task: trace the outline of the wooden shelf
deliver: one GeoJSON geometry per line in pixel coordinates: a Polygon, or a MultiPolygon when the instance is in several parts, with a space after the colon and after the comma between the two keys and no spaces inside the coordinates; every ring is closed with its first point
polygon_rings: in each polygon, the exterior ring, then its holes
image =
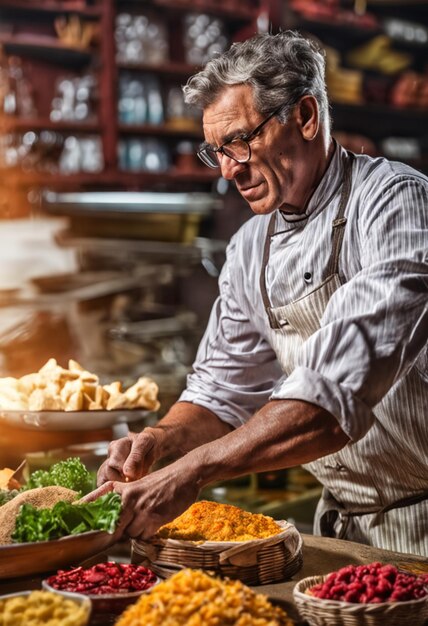
{"type": "Polygon", "coordinates": [[[16,118],[3,118],[0,124],[0,129],[10,131],[23,132],[33,130],[33,131],[50,130],[78,133],[83,132],[99,133],[102,130],[100,124],[96,121],[81,121],[83,122],[65,120],[54,122],[47,118],[26,119],[16,118]]]}
{"type": "Polygon", "coordinates": [[[120,172],[119,181],[126,185],[136,186],[134,185],[141,182],[141,186],[147,185],[155,178],[159,182],[163,181],[167,183],[180,182],[192,182],[207,183],[212,182],[220,178],[220,171],[214,170],[202,167],[187,171],[181,171],[173,168],[168,172],[155,174],[148,172],[135,173],[131,172],[120,172]]]}
{"type": "Polygon", "coordinates": [[[382,7],[394,6],[395,7],[400,6],[404,8],[408,8],[410,6],[422,6],[426,8],[427,5],[426,0],[368,0],[367,4],[369,10],[373,6],[384,6],[382,7]]]}
{"type": "Polygon", "coordinates": [[[143,3],[139,0],[117,0],[118,9],[127,5],[137,7],[143,9],[148,6],[170,11],[172,13],[179,13],[200,12],[227,19],[230,22],[250,22],[257,19],[258,9],[254,7],[248,6],[248,3],[240,2],[233,0],[227,4],[221,4],[215,0],[206,0],[203,2],[199,2],[197,6],[192,2],[172,0],[148,0],[143,3]]]}
{"type": "Polygon", "coordinates": [[[4,48],[6,53],[27,56],[31,55],[32,58],[36,58],[58,64],[70,66],[79,66],[87,64],[91,61],[93,54],[91,50],[70,47],[63,44],[55,37],[21,34],[23,35],[0,36],[0,43],[4,48]]]}
{"type": "Polygon", "coordinates": [[[366,27],[344,23],[333,23],[326,20],[311,20],[295,14],[295,22],[294,27],[301,31],[305,31],[313,33],[320,37],[323,42],[333,46],[333,44],[340,49],[348,49],[352,46],[357,46],[379,35],[384,34],[384,30],[380,27],[366,27]]]}
{"type": "Polygon", "coordinates": [[[343,130],[366,134],[376,140],[388,136],[411,136],[420,137],[422,129],[426,128],[428,123],[428,112],[421,109],[395,108],[391,106],[371,104],[356,105],[344,104],[332,102],[332,114],[334,130],[343,130]]]}
{"type": "Polygon", "coordinates": [[[90,19],[98,19],[101,15],[101,9],[98,7],[87,7],[84,2],[74,1],[69,1],[65,2],[50,0],[31,4],[27,1],[23,0],[0,0],[0,14],[16,15],[24,13],[29,16],[34,15],[48,15],[75,14],[90,19]]]}
{"type": "Polygon", "coordinates": [[[158,75],[163,88],[182,83],[202,68],[185,62],[182,16],[192,12],[206,13],[224,20],[228,37],[240,39],[242,32],[253,29],[260,11],[256,0],[245,2],[236,0],[108,0],[0,0],[0,17],[14,25],[13,31],[0,33],[0,44],[6,53],[23,57],[23,70],[27,79],[33,82],[37,96],[38,109],[41,116],[36,119],[3,118],[0,123],[0,131],[19,132],[48,130],[72,134],[95,132],[102,138],[105,168],[101,174],[83,173],[68,175],[5,169],[0,173],[3,189],[19,191],[23,196],[31,189],[50,188],[63,191],[101,189],[175,191],[193,188],[207,190],[220,176],[220,172],[198,165],[195,159],[193,170],[180,170],[173,168],[164,173],[122,171],[118,169],[118,141],[134,136],[160,136],[169,146],[184,140],[199,142],[203,139],[202,129],[195,127],[179,127],[166,123],[158,126],[145,124],[127,125],[118,123],[118,81],[122,71],[131,72],[137,78],[139,73],[158,75]],[[123,12],[137,14],[153,9],[165,24],[172,61],[158,65],[116,61],[115,56],[114,36],[117,15],[123,12]],[[63,71],[76,73],[95,72],[98,82],[97,120],[87,121],[50,121],[49,114],[52,100],[55,96],[56,82],[63,71]],[[53,21],[57,15],[77,14],[83,19],[98,19],[102,35],[93,47],[83,49],[65,45],[54,36],[53,21]]]}
{"type": "Polygon", "coordinates": [[[105,171],[97,174],[87,173],[81,173],[69,175],[53,174],[30,172],[25,172],[18,170],[0,170],[3,188],[8,186],[25,188],[32,187],[39,187],[57,189],[73,189],[85,187],[136,188],[145,188],[160,184],[183,183],[191,182],[200,183],[210,183],[220,178],[220,171],[201,168],[188,171],[181,171],[173,168],[169,171],[164,173],[111,171],[105,171]]]}
{"type": "Polygon", "coordinates": [[[201,140],[203,137],[202,129],[192,128],[193,129],[185,128],[180,128],[167,125],[169,124],[157,125],[133,125],[119,124],[119,133],[129,135],[152,135],[168,137],[187,137],[201,140]]]}
{"type": "Polygon", "coordinates": [[[193,66],[185,63],[177,63],[173,62],[154,65],[152,64],[136,63],[117,61],[117,69],[122,70],[135,71],[143,73],[153,73],[173,76],[188,77],[200,70],[201,68],[197,66],[193,66]]]}

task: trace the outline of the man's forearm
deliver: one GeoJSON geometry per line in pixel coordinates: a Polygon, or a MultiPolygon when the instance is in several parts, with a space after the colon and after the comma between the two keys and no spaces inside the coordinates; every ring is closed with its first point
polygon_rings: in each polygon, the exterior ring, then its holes
{"type": "Polygon", "coordinates": [[[218,418],[213,412],[199,405],[187,402],[176,402],[169,411],[156,426],[151,429],[157,441],[159,458],[177,458],[200,446],[220,438],[232,431],[232,427],[218,418]]]}
{"type": "Polygon", "coordinates": [[[184,460],[193,472],[200,488],[214,481],[228,479],[249,473],[281,469],[306,463],[338,451],[348,443],[349,439],[340,427],[336,419],[322,408],[302,401],[276,400],[268,403],[246,424],[235,431],[228,433],[217,442],[205,444],[189,453],[184,460]]]}

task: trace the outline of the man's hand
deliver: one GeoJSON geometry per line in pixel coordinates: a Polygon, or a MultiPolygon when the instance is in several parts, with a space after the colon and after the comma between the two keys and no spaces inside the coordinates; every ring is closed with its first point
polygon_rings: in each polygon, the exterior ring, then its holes
{"type": "Polygon", "coordinates": [[[97,483],[99,487],[108,481],[119,481],[121,482],[127,480],[134,481],[146,475],[152,465],[160,456],[158,445],[162,430],[156,433],[156,429],[147,427],[140,433],[129,433],[128,436],[109,443],[108,457],[104,463],[100,466],[97,477],[97,483]]]}
{"type": "Polygon", "coordinates": [[[205,443],[219,438],[231,431],[231,426],[221,421],[214,413],[203,407],[186,402],[178,402],[171,407],[167,415],[154,427],[147,427],[139,434],[131,433],[126,437],[112,442],[109,447],[108,458],[101,466],[98,473],[97,484],[101,485],[108,481],[138,480],[147,474],[154,462],[166,458],[178,458],[205,443]]]}
{"type": "Polygon", "coordinates": [[[103,484],[97,489],[83,498],[82,501],[92,501],[110,491],[114,491],[122,496],[122,512],[120,522],[120,530],[132,538],[148,539],[153,536],[160,526],[174,519],[183,512],[198,498],[199,488],[197,484],[197,472],[193,471],[183,458],[174,463],[133,482],[124,482],[110,481],[103,484]]]}

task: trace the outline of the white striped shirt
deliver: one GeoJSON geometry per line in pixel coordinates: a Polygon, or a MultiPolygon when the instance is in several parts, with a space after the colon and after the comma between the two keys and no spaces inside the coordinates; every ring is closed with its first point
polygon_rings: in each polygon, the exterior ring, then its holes
{"type": "MultiPolygon", "coordinates": [[[[216,301],[187,386],[180,399],[205,406],[234,427],[240,426],[269,399],[301,399],[322,407],[335,416],[344,431],[356,445],[362,466],[358,471],[363,475],[356,490],[347,474],[331,477],[331,468],[324,473],[311,468],[343,503],[383,504],[412,492],[428,490],[428,431],[424,411],[428,400],[428,178],[403,164],[357,154],[354,162],[351,195],[346,211],[347,222],[338,270],[344,283],[333,295],[321,321],[321,327],[303,345],[296,367],[289,376],[285,376],[267,339],[270,330],[259,287],[264,241],[270,216],[255,216],[242,226],[228,246],[227,259],[220,278],[220,295],[216,301]],[[410,376],[416,376],[425,396],[398,402],[393,392],[410,376]],[[367,479],[367,473],[383,473],[378,485],[367,479]],[[395,408],[387,409],[389,397],[395,408]]],[[[266,283],[272,307],[282,306],[303,297],[322,282],[331,250],[331,226],[337,211],[343,174],[343,149],[338,145],[329,167],[312,197],[302,219],[286,219],[278,212],[266,275],[266,283]]],[[[352,445],[346,447],[343,456],[353,478],[352,457],[352,445]]]]}

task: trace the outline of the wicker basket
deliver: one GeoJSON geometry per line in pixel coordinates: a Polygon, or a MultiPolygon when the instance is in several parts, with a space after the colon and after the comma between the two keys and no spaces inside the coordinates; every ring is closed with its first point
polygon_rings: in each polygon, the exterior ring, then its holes
{"type": "Polygon", "coordinates": [[[428,619],[428,596],[421,599],[411,601],[389,602],[377,604],[361,604],[321,599],[304,592],[325,580],[326,576],[307,577],[297,583],[293,591],[294,600],[300,615],[311,626],[403,626],[407,625],[416,626],[423,626],[428,619]]]}
{"type": "Polygon", "coordinates": [[[132,544],[132,562],[145,564],[160,576],[167,577],[186,567],[208,570],[216,574],[234,579],[239,579],[249,585],[267,584],[291,578],[302,567],[302,538],[294,526],[286,521],[276,522],[283,528],[282,532],[269,538],[242,542],[208,542],[200,543],[170,539],[154,539],[149,542],[134,540],[132,544]]]}

